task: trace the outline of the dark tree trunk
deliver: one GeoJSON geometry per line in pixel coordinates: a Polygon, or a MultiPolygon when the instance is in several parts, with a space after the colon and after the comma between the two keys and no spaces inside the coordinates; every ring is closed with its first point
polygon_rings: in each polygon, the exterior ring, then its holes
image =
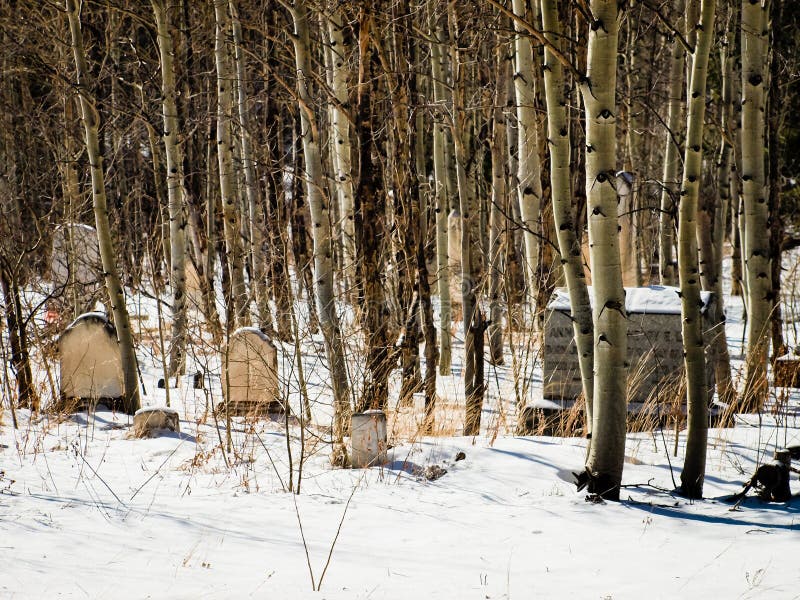
{"type": "Polygon", "coordinates": [[[19,288],[14,277],[10,277],[6,270],[0,270],[0,283],[4,297],[6,322],[8,331],[12,365],[16,376],[18,395],[18,406],[22,408],[28,408],[35,411],[39,410],[39,400],[34,387],[27,342],[26,322],[21,313],[21,305],[19,288]]]}

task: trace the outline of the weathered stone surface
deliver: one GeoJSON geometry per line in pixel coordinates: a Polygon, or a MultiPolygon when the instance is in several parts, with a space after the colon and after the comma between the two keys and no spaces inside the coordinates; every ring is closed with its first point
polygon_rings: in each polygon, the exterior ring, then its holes
{"type": "MultiPolygon", "coordinates": [[[[653,286],[649,288],[626,288],[626,308],[628,312],[629,402],[644,402],[655,393],[671,391],[684,374],[681,328],[680,302],[677,288],[653,286]]],[[[562,292],[558,292],[548,306],[546,317],[543,358],[543,372],[544,378],[543,395],[544,399],[575,399],[582,391],[580,374],[573,334],[573,326],[569,314],[569,305],[562,292]]],[[[704,292],[703,301],[708,303],[709,295],[704,292]]]]}
{"type": "Polygon", "coordinates": [[[146,407],[138,410],[134,413],[133,426],[131,432],[131,437],[140,438],[155,437],[164,431],[180,432],[179,417],[178,412],[173,409],[166,407],[146,407]]]}
{"type": "Polygon", "coordinates": [[[228,410],[235,415],[264,414],[284,411],[280,395],[278,372],[277,349],[268,336],[255,327],[245,327],[237,330],[231,335],[229,343],[223,350],[222,359],[222,384],[225,403],[219,407],[221,411],[228,410]]]}
{"type": "Polygon", "coordinates": [[[362,413],[353,414],[351,424],[352,431],[351,436],[351,467],[356,468],[363,468],[382,465],[387,462],[387,438],[386,415],[382,410],[369,410],[362,413]]]}
{"type": "Polygon", "coordinates": [[[75,399],[96,401],[101,400],[116,402],[124,396],[124,384],[120,351],[114,327],[103,313],[87,313],[80,316],[70,324],[58,340],[58,347],[60,371],[60,389],[62,400],[75,399]]]}

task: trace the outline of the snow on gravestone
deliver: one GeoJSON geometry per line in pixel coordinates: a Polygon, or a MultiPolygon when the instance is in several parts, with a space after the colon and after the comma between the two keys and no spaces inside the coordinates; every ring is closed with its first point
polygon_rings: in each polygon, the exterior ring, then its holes
{"type": "MultiPolygon", "coordinates": [[[[681,310],[677,287],[652,286],[640,288],[626,288],[626,309],[628,314],[629,402],[645,402],[654,390],[664,390],[668,385],[677,383],[684,372],[681,330],[681,310]]],[[[543,360],[543,399],[548,400],[574,400],[582,391],[581,379],[570,314],[569,296],[564,288],[555,290],[546,312],[543,360]]],[[[703,314],[711,296],[709,292],[702,292],[703,314]]]]}
{"type": "Polygon", "coordinates": [[[222,386],[226,404],[220,407],[221,411],[227,410],[236,415],[261,414],[284,411],[280,396],[278,374],[277,349],[268,336],[255,327],[243,327],[235,331],[231,336],[227,347],[223,349],[222,361],[223,371],[222,386]]]}
{"type": "Polygon", "coordinates": [[[58,350],[60,362],[60,391],[62,400],[76,399],[94,401],[108,400],[113,403],[119,401],[124,395],[124,383],[120,351],[114,327],[103,313],[87,313],[81,315],[70,324],[58,339],[58,350]]]}
{"type": "Polygon", "coordinates": [[[77,223],[69,223],[56,227],[53,237],[53,247],[50,265],[50,272],[54,297],[63,308],[79,313],[93,309],[103,285],[102,268],[96,230],[88,225],[77,223]]]}

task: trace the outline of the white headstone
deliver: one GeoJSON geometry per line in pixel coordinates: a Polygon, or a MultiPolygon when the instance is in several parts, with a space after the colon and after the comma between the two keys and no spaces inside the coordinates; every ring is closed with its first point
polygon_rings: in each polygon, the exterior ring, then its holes
{"type": "Polygon", "coordinates": [[[120,351],[114,327],[103,313],[87,313],[81,315],[70,324],[58,340],[58,348],[60,363],[60,390],[62,399],[110,400],[115,401],[124,396],[124,383],[120,351]]]}
{"type": "Polygon", "coordinates": [[[261,414],[283,411],[279,386],[277,352],[276,347],[266,334],[253,327],[244,327],[235,331],[231,336],[227,347],[223,349],[222,360],[222,386],[227,408],[234,415],[261,414]]]}
{"type": "Polygon", "coordinates": [[[351,467],[356,468],[364,468],[383,465],[387,462],[387,438],[386,415],[382,410],[368,410],[362,413],[356,413],[352,415],[351,424],[351,467]]]}

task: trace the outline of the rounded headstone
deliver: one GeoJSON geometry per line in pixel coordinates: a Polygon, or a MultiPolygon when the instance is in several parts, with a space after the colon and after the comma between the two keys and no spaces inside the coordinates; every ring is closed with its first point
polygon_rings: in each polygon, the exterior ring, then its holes
{"type": "Polygon", "coordinates": [[[255,327],[242,327],[233,333],[221,357],[223,374],[222,385],[225,404],[219,410],[228,410],[234,415],[261,414],[284,411],[280,396],[278,372],[277,349],[268,336],[255,327]]]}
{"type": "Polygon", "coordinates": [[[121,355],[114,327],[103,313],[86,313],[81,315],[70,324],[59,338],[58,345],[60,372],[60,390],[62,399],[105,400],[117,401],[124,396],[124,384],[121,355]]]}

